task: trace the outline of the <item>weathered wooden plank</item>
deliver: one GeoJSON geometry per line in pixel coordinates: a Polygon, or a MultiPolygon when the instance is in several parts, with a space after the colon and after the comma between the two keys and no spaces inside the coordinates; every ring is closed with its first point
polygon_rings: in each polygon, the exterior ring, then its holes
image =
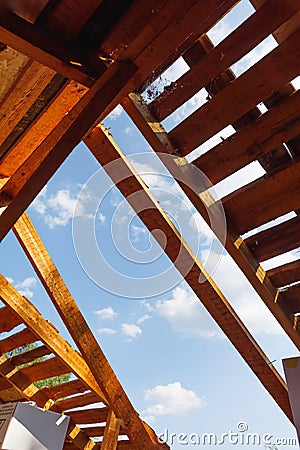
{"type": "Polygon", "coordinates": [[[101,408],[96,408],[86,409],[75,411],[68,411],[66,414],[71,418],[74,423],[81,424],[86,424],[99,423],[106,422],[108,416],[109,410],[109,408],[105,407],[101,408]]]}
{"type": "Polygon", "coordinates": [[[299,91],[283,100],[252,123],[239,130],[233,135],[226,139],[210,150],[193,161],[193,164],[200,168],[210,180],[214,184],[220,181],[251,162],[260,158],[274,149],[278,146],[296,136],[300,131],[300,121],[298,117],[298,111],[300,107],[300,93],[299,91]]]}
{"type": "Polygon", "coordinates": [[[101,444],[101,450],[116,450],[118,442],[118,437],[120,429],[120,420],[116,418],[116,417],[113,411],[110,411],[107,418],[107,421],[104,434],[102,443],[101,444]]]}
{"type": "Polygon", "coordinates": [[[192,69],[182,76],[172,85],[171,89],[166,89],[160,96],[150,103],[149,108],[155,115],[160,122],[195,94],[203,87],[211,83],[214,83],[223,72],[240,59],[283,23],[291,17],[295,12],[299,10],[299,5],[292,0],[285,4],[280,0],[269,0],[254,14],[252,15],[218,45],[200,60],[192,69]]]}
{"type": "MultiPolygon", "coordinates": [[[[129,202],[133,208],[138,205],[143,205],[143,211],[137,213],[150,231],[159,229],[163,232],[159,236],[164,236],[164,242],[161,242],[167,255],[192,288],[203,304],[225,333],[239,352],[284,411],[290,417],[288,401],[286,395],[286,388],[279,375],[272,365],[267,363],[266,357],[258,345],[243,324],[213,281],[206,272],[204,268],[180,235],[161,206],[155,199],[146,185],[138,175],[125,156],[113,141],[112,138],[102,126],[98,126],[85,139],[86,144],[129,202]],[[118,169],[114,168],[110,169],[112,161],[119,161],[118,169]],[[201,273],[206,281],[199,283],[201,273]]],[[[155,237],[159,241],[159,237],[155,237]]]]}
{"type": "Polygon", "coordinates": [[[76,82],[72,81],[67,84],[67,85],[59,94],[37,120],[33,123],[28,131],[21,138],[18,142],[3,159],[1,162],[0,170],[2,175],[8,177],[12,176],[20,165],[24,163],[31,154],[43,141],[49,134],[69,112],[84,95],[88,89],[84,87],[76,82]]]}
{"type": "MultiPolygon", "coordinates": [[[[16,224],[14,231],[18,239],[41,281],[68,329],[71,335],[86,361],[105,395],[106,401],[114,411],[117,416],[122,419],[127,433],[138,448],[147,450],[159,448],[166,449],[169,448],[158,443],[154,433],[148,433],[145,428],[143,423],[134,409],[95,338],[55,266],[51,258],[26,213],[16,224]]],[[[3,279],[0,285],[0,294],[3,295],[5,283],[3,279]]],[[[14,296],[8,296],[8,291],[5,297],[5,303],[14,296]]]]}
{"type": "Polygon", "coordinates": [[[208,188],[206,179],[202,179],[198,171],[195,173],[193,165],[189,164],[185,158],[177,158],[164,157],[164,153],[176,154],[176,150],[172,145],[167,134],[162,126],[151,113],[147,106],[140,96],[136,94],[130,94],[122,103],[123,106],[127,113],[156,152],[158,156],[166,166],[168,170],[177,181],[194,206],[200,213],[210,227],[213,223],[214,232],[221,242],[225,245],[226,249],[236,262],[293,342],[300,350],[300,324],[294,317],[285,302],[281,299],[281,295],[270,281],[265,272],[242,239],[238,234],[227,217],[226,224],[222,221],[219,215],[215,216],[213,208],[215,204],[214,199],[206,192],[204,197],[197,194],[208,188]]]}
{"type": "Polygon", "coordinates": [[[41,357],[47,356],[51,354],[51,352],[46,346],[42,345],[34,349],[20,354],[12,357],[10,360],[13,364],[17,367],[24,364],[27,364],[33,361],[38,358],[43,358],[41,357]]]}
{"type": "Polygon", "coordinates": [[[28,206],[42,188],[82,138],[98,121],[102,120],[113,107],[117,105],[122,98],[129,93],[131,76],[135,73],[136,67],[130,63],[114,63],[62,120],[56,127],[21,166],[0,191],[0,204],[7,204],[7,200],[13,199],[2,213],[0,217],[0,241],[28,206]]]}
{"type": "MultiPolygon", "coordinates": [[[[106,426],[93,426],[89,427],[89,426],[84,428],[86,434],[90,437],[100,437],[104,435],[105,427],[106,426]]],[[[1,390],[0,393],[1,395],[1,390]]]]}
{"type": "Polygon", "coordinates": [[[61,410],[65,411],[70,409],[77,408],[93,404],[94,403],[99,403],[99,396],[92,392],[91,392],[81,395],[77,395],[74,397],[72,397],[60,400],[55,403],[61,410]]]}
{"type": "Polygon", "coordinates": [[[17,348],[21,347],[25,345],[34,343],[38,340],[36,336],[27,328],[25,328],[25,329],[8,337],[4,339],[0,340],[0,350],[1,354],[9,352],[17,348]]]}
{"type": "Polygon", "coordinates": [[[10,387],[9,389],[1,390],[0,393],[0,401],[4,402],[5,403],[9,402],[22,401],[26,400],[26,397],[15,389],[16,388],[10,387]]]}
{"type": "Polygon", "coordinates": [[[22,323],[21,319],[9,308],[7,307],[4,307],[0,308],[0,333],[12,331],[11,330],[22,323]]]}
{"type": "Polygon", "coordinates": [[[79,379],[75,379],[77,380],[72,380],[65,383],[60,384],[60,385],[48,387],[42,387],[41,390],[45,391],[45,395],[46,394],[48,398],[55,400],[63,399],[63,401],[67,397],[75,394],[79,394],[83,393],[87,391],[87,387],[85,383],[84,383],[79,379]]]}
{"type": "Polygon", "coordinates": [[[38,381],[57,376],[69,373],[69,369],[59,357],[53,357],[20,369],[23,374],[32,382],[38,381]]]}
{"type": "Polygon", "coordinates": [[[273,175],[266,175],[227,196],[223,198],[223,203],[226,215],[231,220],[239,234],[242,234],[266,223],[287,213],[300,208],[300,161],[296,158],[285,168],[279,172],[273,175]]]}
{"type": "Polygon", "coordinates": [[[288,285],[296,282],[300,280],[300,259],[295,261],[291,262],[275,268],[268,270],[267,274],[270,279],[275,286],[280,287],[288,285]]]}
{"type": "Polygon", "coordinates": [[[299,216],[255,234],[245,240],[246,244],[259,262],[265,261],[271,258],[294,249],[300,246],[300,218],[299,216]]]}
{"type": "MultiPolygon", "coordinates": [[[[25,336],[20,333],[13,336],[13,344],[9,342],[10,338],[0,341],[0,351],[5,352],[9,351],[1,349],[10,346],[17,344],[28,336],[27,340],[29,341],[32,334],[27,328],[31,329],[48,348],[55,354],[62,359],[71,371],[86,384],[86,386],[99,395],[99,400],[107,403],[105,396],[99,387],[86,363],[79,353],[74,350],[65,340],[61,338],[59,334],[52,324],[44,319],[31,303],[24,297],[20,295],[10,283],[0,274],[0,296],[4,303],[13,308],[27,326],[24,332],[25,336]]],[[[18,230],[20,230],[22,224],[18,222],[18,230]]]]}
{"type": "Polygon", "coordinates": [[[300,32],[298,29],[293,35],[238,78],[226,87],[215,96],[173,129],[169,134],[171,138],[181,151],[184,156],[218,132],[242,116],[259,103],[270,96],[284,84],[292,80],[299,72],[300,68],[299,64],[294,62],[299,60],[300,54],[300,49],[298,45],[300,37],[300,32]]]}
{"type": "Polygon", "coordinates": [[[18,123],[22,117],[54,76],[55,72],[47,67],[43,66],[35,61],[31,61],[25,68],[17,80],[12,86],[10,91],[5,98],[0,104],[0,107],[3,112],[0,116],[0,145],[7,137],[18,123]]]}
{"type": "Polygon", "coordinates": [[[106,70],[106,66],[103,63],[103,70],[97,74],[82,58],[82,57],[71,48],[65,47],[60,40],[47,33],[36,25],[31,24],[12,13],[7,12],[1,15],[0,22],[0,41],[38,62],[46,66],[68,78],[75,80],[88,87],[92,86],[97,76],[106,70]]]}

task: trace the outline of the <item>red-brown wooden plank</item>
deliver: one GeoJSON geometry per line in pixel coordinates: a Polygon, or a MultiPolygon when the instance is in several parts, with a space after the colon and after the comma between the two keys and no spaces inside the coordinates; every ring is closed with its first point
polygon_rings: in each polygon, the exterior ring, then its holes
{"type": "Polygon", "coordinates": [[[275,268],[268,270],[267,274],[270,279],[276,287],[280,287],[288,285],[295,282],[300,281],[300,259],[295,261],[291,262],[275,268]]]}
{"type": "Polygon", "coordinates": [[[0,308],[0,333],[7,332],[11,331],[14,328],[22,323],[22,322],[18,315],[14,313],[12,309],[7,307],[4,307],[0,308]]]}

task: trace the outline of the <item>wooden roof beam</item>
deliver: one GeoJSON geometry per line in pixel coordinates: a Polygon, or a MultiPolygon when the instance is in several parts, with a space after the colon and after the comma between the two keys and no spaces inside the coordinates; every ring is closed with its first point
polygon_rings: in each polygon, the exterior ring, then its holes
{"type": "MultiPolygon", "coordinates": [[[[213,219],[214,225],[220,222],[219,218],[213,216],[213,209],[208,216],[208,207],[203,202],[203,197],[197,194],[210,187],[205,184],[205,180],[201,180],[198,172],[194,173],[193,165],[187,162],[186,158],[164,158],[164,153],[172,154],[176,154],[176,150],[172,145],[167,134],[162,126],[152,114],[146,104],[140,96],[136,94],[131,94],[121,103],[125,110],[162,161],[166,166],[170,173],[177,181],[192,203],[210,227],[213,219]],[[196,185],[194,181],[197,177],[196,185]],[[189,188],[193,185],[193,189],[189,188]]],[[[300,322],[295,318],[278,291],[267,276],[266,273],[252,254],[243,240],[238,234],[227,217],[227,228],[214,226],[214,232],[221,242],[225,244],[226,249],[243,272],[288,335],[300,351],[300,322]]],[[[207,203],[214,205],[214,201],[210,196],[207,203]]]]}
{"type": "Polygon", "coordinates": [[[3,187],[0,193],[0,205],[7,205],[0,217],[0,241],[4,237],[16,221],[26,209],[39,192],[83,137],[93,126],[104,118],[128,93],[132,87],[131,80],[137,68],[131,63],[114,63],[106,72],[68,113],[37,148],[30,155],[3,187]]]}
{"type": "MultiPolygon", "coordinates": [[[[159,444],[154,433],[145,428],[143,423],[134,409],[94,336],[69,291],[28,216],[24,214],[15,225],[14,232],[33,267],[81,353],[106,398],[108,403],[118,418],[122,419],[125,430],[132,442],[133,446],[140,450],[168,449],[167,445],[159,444]]],[[[7,287],[4,282],[0,286],[0,298],[5,294],[4,302],[8,303],[11,286],[7,287]]],[[[14,299],[10,301],[12,306],[17,311],[18,302],[17,301],[18,296],[14,291],[14,299]]],[[[41,335],[43,329],[38,332],[41,335]]]]}
{"type": "Polygon", "coordinates": [[[203,87],[209,84],[245,55],[282,24],[300,9],[299,4],[295,3],[294,0],[290,1],[288,6],[280,0],[268,0],[264,4],[256,13],[252,15],[227,37],[207,54],[186,73],[173,83],[172,89],[167,89],[158,97],[149,104],[150,109],[155,115],[160,122],[195,94],[203,87]]]}
{"type": "Polygon", "coordinates": [[[291,262],[269,270],[267,271],[267,275],[275,286],[282,287],[298,281],[299,281],[300,275],[299,277],[300,271],[300,259],[295,261],[291,262]]]}
{"type": "Polygon", "coordinates": [[[12,48],[51,69],[72,80],[76,80],[86,86],[91,87],[98,76],[105,72],[106,67],[103,62],[103,69],[97,73],[92,69],[79,53],[68,47],[63,45],[62,42],[35,24],[33,25],[13,13],[6,11],[0,9],[0,41],[12,48]]]}
{"type": "Polygon", "coordinates": [[[97,126],[85,139],[85,143],[133,208],[148,228],[150,232],[155,229],[160,229],[163,233],[156,236],[159,244],[159,236],[163,235],[164,239],[161,243],[164,247],[165,252],[194,291],[205,307],[226,334],[233,344],[289,418],[291,418],[290,407],[288,402],[286,386],[274,367],[269,363],[267,358],[251,335],[211,278],[209,276],[200,262],[188,246],[158,202],[125,156],[115,143],[112,138],[103,126],[97,126]],[[114,161],[118,161],[118,169],[113,165],[108,164],[114,161]],[[204,278],[205,282],[199,283],[200,274],[204,278]],[[141,213],[138,207],[141,203],[144,207],[141,213]]]}
{"type": "MultiPolygon", "coordinates": [[[[300,246],[300,217],[298,216],[289,220],[267,229],[253,235],[246,239],[245,242],[251,252],[252,252],[259,262],[265,261],[269,259],[292,250],[300,246]]],[[[300,279],[300,272],[299,277],[300,279]]]]}
{"type": "Polygon", "coordinates": [[[297,30],[293,35],[275,49],[238,78],[223,89],[214,97],[193,113],[186,119],[169,132],[169,136],[180,149],[184,156],[218,132],[238,119],[262,101],[270,96],[283,85],[287,83],[297,76],[299,72],[299,66],[293,62],[300,59],[300,49],[298,45],[300,37],[300,30],[297,30]]]}

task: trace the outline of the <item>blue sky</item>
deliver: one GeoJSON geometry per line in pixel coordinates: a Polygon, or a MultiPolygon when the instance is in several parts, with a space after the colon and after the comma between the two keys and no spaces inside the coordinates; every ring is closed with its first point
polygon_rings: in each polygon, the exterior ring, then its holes
{"type": "MultiPolygon", "coordinates": [[[[49,182],[29,209],[30,216],[63,277],[135,407],[158,433],[177,433],[172,449],[198,448],[190,442],[186,446],[178,442],[178,433],[215,433],[218,437],[230,431],[242,433],[236,429],[239,423],[247,424],[249,433],[269,433],[276,438],[295,438],[295,431],[287,419],[207,313],[148,232],[82,142],[49,182]]],[[[110,127],[114,138],[166,210],[191,247],[210,271],[222,290],[280,372],[282,358],[297,355],[297,351],[230,258],[223,250],[189,202],[150,150],[148,145],[121,108],[117,107],[105,121],[105,126],[110,127]]],[[[71,341],[59,318],[12,233],[8,234],[2,245],[1,271],[25,295],[35,304],[45,317],[58,326],[62,335],[71,341]]],[[[216,44],[253,11],[248,1],[243,1],[209,33],[211,38],[216,44]]],[[[257,162],[215,186],[214,194],[222,197],[232,190],[261,176],[264,172],[257,162]]],[[[203,90],[163,122],[168,130],[205,102],[207,94],[203,90]]],[[[240,74],[276,46],[271,37],[233,67],[240,74]]],[[[229,127],[193,152],[192,159],[234,131],[229,127]]],[[[161,78],[171,81],[186,70],[185,63],[181,59],[161,78]]],[[[279,260],[269,261],[263,267],[268,268],[297,258],[297,252],[290,252],[279,260]]],[[[239,443],[233,447],[240,450],[246,446],[239,443]]],[[[253,444],[250,448],[265,448],[253,444]]]]}

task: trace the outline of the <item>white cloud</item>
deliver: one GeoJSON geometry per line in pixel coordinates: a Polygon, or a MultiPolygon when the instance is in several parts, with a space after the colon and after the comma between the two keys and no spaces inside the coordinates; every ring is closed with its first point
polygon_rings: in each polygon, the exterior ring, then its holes
{"type": "Polygon", "coordinates": [[[191,216],[189,220],[189,225],[195,230],[198,235],[200,235],[201,243],[202,245],[206,245],[213,239],[214,235],[212,231],[202,217],[198,212],[194,212],[191,216]]]}
{"type": "Polygon", "coordinates": [[[255,64],[274,49],[278,44],[272,36],[269,36],[236,63],[232,67],[232,69],[237,76],[241,75],[243,73],[255,64]]]}
{"type": "Polygon", "coordinates": [[[144,315],[138,319],[137,323],[140,324],[147,320],[148,320],[152,317],[148,314],[146,314],[144,315]]]}
{"type": "Polygon", "coordinates": [[[108,119],[115,120],[119,118],[123,112],[123,109],[121,105],[117,105],[110,113],[107,117],[108,119]]]}
{"type": "Polygon", "coordinates": [[[133,128],[128,126],[127,126],[124,131],[125,131],[125,134],[130,135],[134,134],[133,133],[133,128]]]}
{"type": "Polygon", "coordinates": [[[183,387],[179,381],[164,386],[160,385],[146,391],[145,396],[145,400],[154,404],[147,407],[145,414],[152,416],[173,415],[183,415],[193,409],[197,409],[205,406],[205,402],[200,398],[197,395],[193,390],[188,390],[183,387]]]}
{"type": "Polygon", "coordinates": [[[28,298],[32,298],[34,294],[33,289],[36,287],[37,281],[34,277],[28,277],[23,280],[24,281],[18,282],[15,285],[16,288],[22,296],[24,296],[28,298]]]}
{"type": "Polygon", "coordinates": [[[122,330],[123,334],[132,338],[136,338],[138,336],[142,334],[142,329],[138,326],[135,324],[131,324],[126,323],[122,324],[122,330]]]}
{"type": "Polygon", "coordinates": [[[101,319],[114,319],[117,315],[117,314],[110,305],[109,307],[103,308],[104,309],[94,311],[95,314],[101,319]]]}
{"type": "Polygon", "coordinates": [[[199,300],[193,292],[188,286],[184,287],[182,285],[176,287],[171,293],[171,298],[166,300],[160,300],[156,302],[156,310],[158,314],[168,320],[176,332],[185,336],[194,335],[207,338],[218,338],[223,337],[223,334],[201,304],[199,300]]]}
{"type": "Polygon", "coordinates": [[[77,199],[76,195],[71,192],[70,189],[63,189],[59,190],[54,194],[48,196],[47,187],[46,185],[31,205],[33,209],[43,216],[44,222],[52,229],[58,226],[66,226],[73,217],[84,216],[90,219],[89,215],[85,215],[83,203],[77,199]]]}
{"type": "Polygon", "coordinates": [[[108,328],[103,328],[97,329],[97,332],[100,334],[104,334],[111,335],[116,334],[117,331],[114,329],[107,327],[108,328]]]}
{"type": "Polygon", "coordinates": [[[106,216],[100,212],[98,216],[99,221],[103,224],[104,224],[106,220],[106,216]]]}

